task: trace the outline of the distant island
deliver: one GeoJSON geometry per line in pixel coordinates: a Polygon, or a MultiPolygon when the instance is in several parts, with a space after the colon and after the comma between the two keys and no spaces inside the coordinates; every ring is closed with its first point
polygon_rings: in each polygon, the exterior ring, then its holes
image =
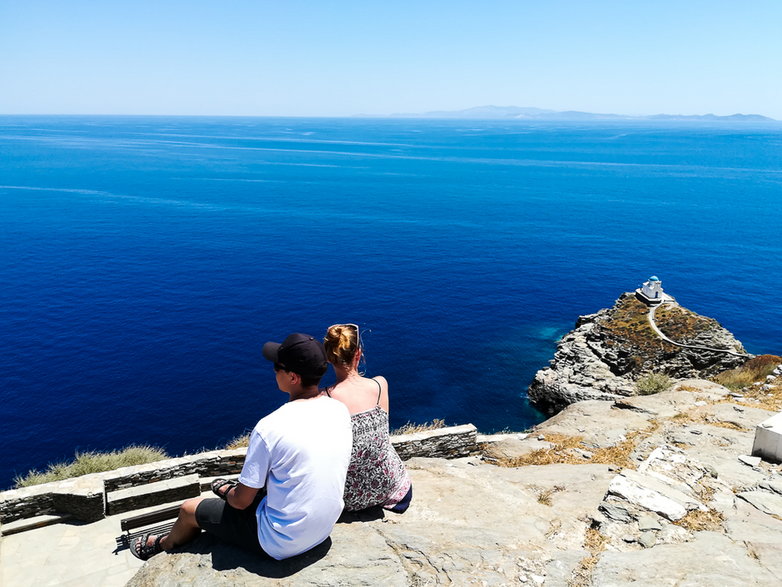
{"type": "Polygon", "coordinates": [[[666,114],[660,114],[640,116],[592,113],[579,111],[559,111],[528,107],[506,106],[496,106],[488,105],[453,111],[433,111],[422,113],[395,113],[387,116],[391,118],[467,119],[563,121],[599,121],[622,120],[677,121],[726,121],[749,122],[764,122],[775,121],[775,119],[757,114],[735,114],[727,116],[721,116],[713,114],[696,115],[666,114]]]}

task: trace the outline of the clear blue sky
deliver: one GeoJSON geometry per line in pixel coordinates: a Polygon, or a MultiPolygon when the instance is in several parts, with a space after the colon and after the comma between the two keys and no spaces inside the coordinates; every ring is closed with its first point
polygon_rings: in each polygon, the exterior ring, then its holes
{"type": "Polygon", "coordinates": [[[778,0],[727,1],[537,0],[436,1],[162,0],[0,0],[0,113],[189,114],[331,116],[455,109],[491,104],[634,114],[673,113],[760,113],[782,120],[782,2],[778,0]]]}

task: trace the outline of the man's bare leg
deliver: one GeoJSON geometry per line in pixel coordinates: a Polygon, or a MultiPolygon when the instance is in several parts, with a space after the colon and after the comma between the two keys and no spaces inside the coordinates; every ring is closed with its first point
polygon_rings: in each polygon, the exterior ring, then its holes
{"type": "MultiPolygon", "coordinates": [[[[186,501],[180,506],[179,515],[171,531],[160,539],[159,546],[166,551],[187,543],[195,539],[201,531],[197,523],[195,516],[195,512],[198,505],[203,498],[198,497],[186,501]]],[[[147,539],[147,545],[152,547],[159,535],[150,534],[147,539]]],[[[136,541],[130,548],[135,548],[137,552],[142,548],[136,541]]]]}
{"type": "Polygon", "coordinates": [[[198,525],[195,516],[196,508],[203,498],[199,497],[187,500],[181,505],[178,517],[170,533],[162,539],[160,543],[163,549],[167,551],[192,541],[200,534],[201,530],[198,525]]]}

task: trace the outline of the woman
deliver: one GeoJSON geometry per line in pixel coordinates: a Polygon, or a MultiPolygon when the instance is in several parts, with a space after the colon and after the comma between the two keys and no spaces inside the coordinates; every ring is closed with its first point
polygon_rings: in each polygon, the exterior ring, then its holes
{"type": "Polygon", "coordinates": [[[398,513],[406,512],[412,497],[412,485],[404,465],[390,442],[388,414],[389,404],[387,381],[383,377],[365,378],[357,371],[362,355],[361,339],[358,326],[354,324],[338,324],[329,327],[324,342],[327,359],[333,365],[336,375],[336,384],[325,390],[328,395],[344,403],[350,411],[353,431],[353,446],[344,493],[345,509],[355,511],[378,505],[398,513]]]}

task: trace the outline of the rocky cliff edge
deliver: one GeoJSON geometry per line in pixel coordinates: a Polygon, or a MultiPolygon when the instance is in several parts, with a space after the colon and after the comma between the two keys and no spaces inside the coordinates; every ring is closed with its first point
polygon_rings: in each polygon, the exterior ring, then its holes
{"type": "Polygon", "coordinates": [[[750,457],[755,426],[782,407],[782,367],[777,367],[764,389],[742,397],[714,383],[701,380],[681,380],[672,390],[654,395],[575,403],[528,434],[505,434],[481,438],[480,454],[454,460],[414,458],[407,462],[416,489],[412,506],[403,516],[372,511],[339,522],[329,541],[312,552],[284,562],[265,562],[204,536],[186,548],[152,558],[128,584],[133,587],[157,585],[438,585],[628,585],[632,584],[779,585],[782,577],[782,467],[750,457]]]}

